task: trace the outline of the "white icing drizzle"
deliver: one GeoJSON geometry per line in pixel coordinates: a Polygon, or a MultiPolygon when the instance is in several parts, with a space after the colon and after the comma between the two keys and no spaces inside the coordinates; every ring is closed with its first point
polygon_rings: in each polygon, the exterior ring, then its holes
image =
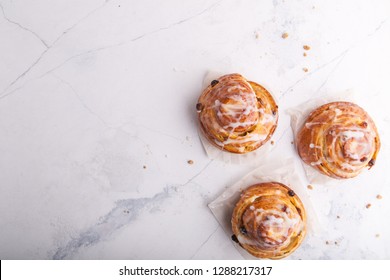
{"type": "Polygon", "coordinates": [[[316,145],[315,145],[312,143],[310,143],[309,147],[312,148],[316,148],[320,149],[323,147],[316,145]]]}
{"type": "Polygon", "coordinates": [[[323,122],[309,122],[305,124],[306,128],[310,129],[312,126],[326,124],[323,122]]]}

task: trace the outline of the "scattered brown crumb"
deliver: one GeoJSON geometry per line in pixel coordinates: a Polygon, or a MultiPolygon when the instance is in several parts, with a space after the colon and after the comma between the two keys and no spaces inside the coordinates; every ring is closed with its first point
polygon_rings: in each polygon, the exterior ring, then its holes
{"type": "Polygon", "coordinates": [[[305,53],[304,51],[303,56],[305,56],[306,58],[307,54],[306,51],[305,53]]]}
{"type": "Polygon", "coordinates": [[[308,185],[307,187],[308,189],[313,190],[313,186],[312,185],[308,185]]]}
{"type": "Polygon", "coordinates": [[[335,241],[335,245],[338,245],[338,243],[339,242],[335,241]]]}
{"type": "Polygon", "coordinates": [[[340,217],[341,216],[337,215],[337,219],[340,219],[340,217]]]}
{"type": "Polygon", "coordinates": [[[301,69],[305,72],[308,72],[309,71],[308,68],[305,67],[301,69]]]}
{"type": "Polygon", "coordinates": [[[143,167],[143,169],[146,169],[147,168],[145,164],[143,167]]]}
{"type": "Polygon", "coordinates": [[[304,45],[303,48],[305,50],[310,50],[310,46],[306,45],[304,45]]]}
{"type": "Polygon", "coordinates": [[[378,199],[382,199],[382,197],[379,193],[376,197],[378,199]]]}
{"type": "Polygon", "coordinates": [[[275,143],[272,139],[270,143],[272,144],[270,145],[274,145],[274,143],[275,143]]]}
{"type": "Polygon", "coordinates": [[[380,237],[380,234],[376,234],[375,237],[378,238],[380,237]]]}
{"type": "Polygon", "coordinates": [[[192,164],[195,162],[192,160],[188,160],[187,163],[191,165],[192,164]]]}
{"type": "Polygon", "coordinates": [[[290,35],[286,32],[282,34],[282,38],[285,39],[290,35]]]}
{"type": "Polygon", "coordinates": [[[257,31],[255,31],[255,37],[256,39],[260,39],[260,33],[257,31]]]}
{"type": "Polygon", "coordinates": [[[367,209],[371,207],[371,204],[369,202],[366,206],[367,209]]]}
{"type": "Polygon", "coordinates": [[[329,245],[329,241],[326,241],[326,245],[329,245]]]}
{"type": "Polygon", "coordinates": [[[291,140],[291,144],[294,144],[293,140],[292,142],[291,140]]]}

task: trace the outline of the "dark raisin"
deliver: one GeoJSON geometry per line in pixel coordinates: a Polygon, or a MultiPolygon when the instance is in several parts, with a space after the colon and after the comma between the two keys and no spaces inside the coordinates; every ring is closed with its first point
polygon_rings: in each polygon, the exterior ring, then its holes
{"type": "Polygon", "coordinates": [[[232,235],[231,238],[234,242],[239,243],[239,241],[236,235],[232,235]]]}
{"type": "Polygon", "coordinates": [[[196,109],[199,113],[200,112],[203,110],[203,105],[201,103],[197,103],[196,105],[196,109]]]}
{"type": "Polygon", "coordinates": [[[299,215],[302,216],[301,213],[301,209],[300,208],[296,208],[299,215]]]}
{"type": "Polygon", "coordinates": [[[375,162],[375,159],[371,159],[368,163],[369,168],[372,168],[370,167],[374,166],[375,162]]]}
{"type": "Polygon", "coordinates": [[[289,196],[294,196],[295,194],[296,193],[292,190],[289,190],[288,193],[289,196]]]}
{"type": "Polygon", "coordinates": [[[240,232],[243,234],[247,234],[247,231],[245,227],[243,225],[240,229],[240,232]]]}
{"type": "Polygon", "coordinates": [[[273,110],[272,113],[274,116],[276,115],[277,111],[275,110],[273,110]]]}
{"type": "Polygon", "coordinates": [[[219,83],[219,81],[217,80],[213,80],[211,83],[212,88],[213,87],[219,83]]]}
{"type": "Polygon", "coordinates": [[[286,212],[287,208],[286,204],[285,206],[284,204],[282,211],[285,212],[286,212]]]}
{"type": "Polygon", "coordinates": [[[359,160],[362,162],[366,161],[367,159],[367,157],[363,157],[359,160]]]}
{"type": "Polygon", "coordinates": [[[367,128],[368,125],[367,122],[363,121],[365,122],[362,122],[360,125],[362,126],[360,127],[367,128]]]}

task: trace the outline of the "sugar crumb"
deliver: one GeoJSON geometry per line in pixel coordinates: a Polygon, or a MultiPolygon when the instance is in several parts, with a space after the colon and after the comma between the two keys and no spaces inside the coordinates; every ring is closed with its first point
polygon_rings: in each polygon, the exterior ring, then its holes
{"type": "Polygon", "coordinates": [[[282,38],[285,39],[290,35],[286,32],[282,34],[282,38]]]}
{"type": "Polygon", "coordinates": [[[305,72],[308,72],[309,71],[308,68],[305,67],[301,69],[305,72]]]}
{"type": "Polygon", "coordinates": [[[306,45],[304,45],[303,48],[305,50],[309,50],[312,48],[310,46],[306,45]]]}
{"type": "Polygon", "coordinates": [[[304,51],[303,56],[306,57],[307,55],[306,51],[305,53],[304,51]]]}
{"type": "Polygon", "coordinates": [[[270,143],[272,144],[270,145],[274,145],[274,143],[275,143],[272,139],[270,143]]]}
{"type": "Polygon", "coordinates": [[[369,202],[366,206],[367,209],[371,207],[371,204],[369,202]]]}
{"type": "Polygon", "coordinates": [[[308,185],[307,187],[308,189],[313,190],[313,186],[312,185],[308,185]]]}
{"type": "Polygon", "coordinates": [[[187,163],[191,165],[195,162],[192,160],[188,160],[187,163]]]}
{"type": "Polygon", "coordinates": [[[383,197],[379,194],[375,197],[378,199],[382,199],[383,197]]]}

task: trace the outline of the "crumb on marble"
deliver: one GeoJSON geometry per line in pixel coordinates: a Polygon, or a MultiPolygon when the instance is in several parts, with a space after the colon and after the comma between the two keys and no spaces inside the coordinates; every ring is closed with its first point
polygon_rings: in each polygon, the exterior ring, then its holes
{"type": "Polygon", "coordinates": [[[146,169],[148,167],[145,165],[144,164],[143,169],[146,169]]]}
{"type": "Polygon", "coordinates": [[[307,187],[308,189],[313,190],[313,186],[309,184],[307,187]]]}
{"type": "Polygon", "coordinates": [[[371,205],[369,202],[366,206],[367,210],[368,209],[372,206],[371,205]]]}
{"type": "Polygon", "coordinates": [[[309,71],[308,68],[305,67],[301,69],[305,72],[308,72],[309,71]]]}
{"type": "Polygon", "coordinates": [[[186,136],[186,140],[189,141],[190,139],[190,137],[188,136],[186,136]]]}
{"type": "Polygon", "coordinates": [[[276,144],[275,143],[272,139],[270,143],[272,144],[270,145],[272,145],[276,144]]]}
{"type": "Polygon", "coordinates": [[[306,51],[305,53],[304,51],[303,56],[306,57],[307,55],[306,51]]]}
{"type": "Polygon", "coordinates": [[[376,234],[375,237],[378,238],[380,237],[380,234],[376,234]]]}
{"type": "Polygon", "coordinates": [[[337,215],[337,219],[340,219],[340,217],[341,216],[337,215]]]}
{"type": "Polygon", "coordinates": [[[259,31],[255,31],[254,34],[255,32],[255,37],[256,39],[260,39],[260,35],[259,31]]]}
{"type": "Polygon", "coordinates": [[[187,163],[191,165],[195,162],[192,160],[188,160],[187,163]]]}
{"type": "Polygon", "coordinates": [[[285,39],[290,35],[286,32],[285,31],[282,35],[282,38],[285,39]]]}
{"type": "Polygon", "coordinates": [[[326,245],[329,245],[329,241],[326,241],[326,245]]]}
{"type": "Polygon", "coordinates": [[[304,45],[303,48],[305,50],[309,50],[312,48],[310,46],[306,45],[304,45]]]}
{"type": "Polygon", "coordinates": [[[383,197],[379,194],[375,197],[378,199],[382,199],[383,197]]]}
{"type": "Polygon", "coordinates": [[[289,142],[292,144],[294,144],[294,141],[289,142]]]}

